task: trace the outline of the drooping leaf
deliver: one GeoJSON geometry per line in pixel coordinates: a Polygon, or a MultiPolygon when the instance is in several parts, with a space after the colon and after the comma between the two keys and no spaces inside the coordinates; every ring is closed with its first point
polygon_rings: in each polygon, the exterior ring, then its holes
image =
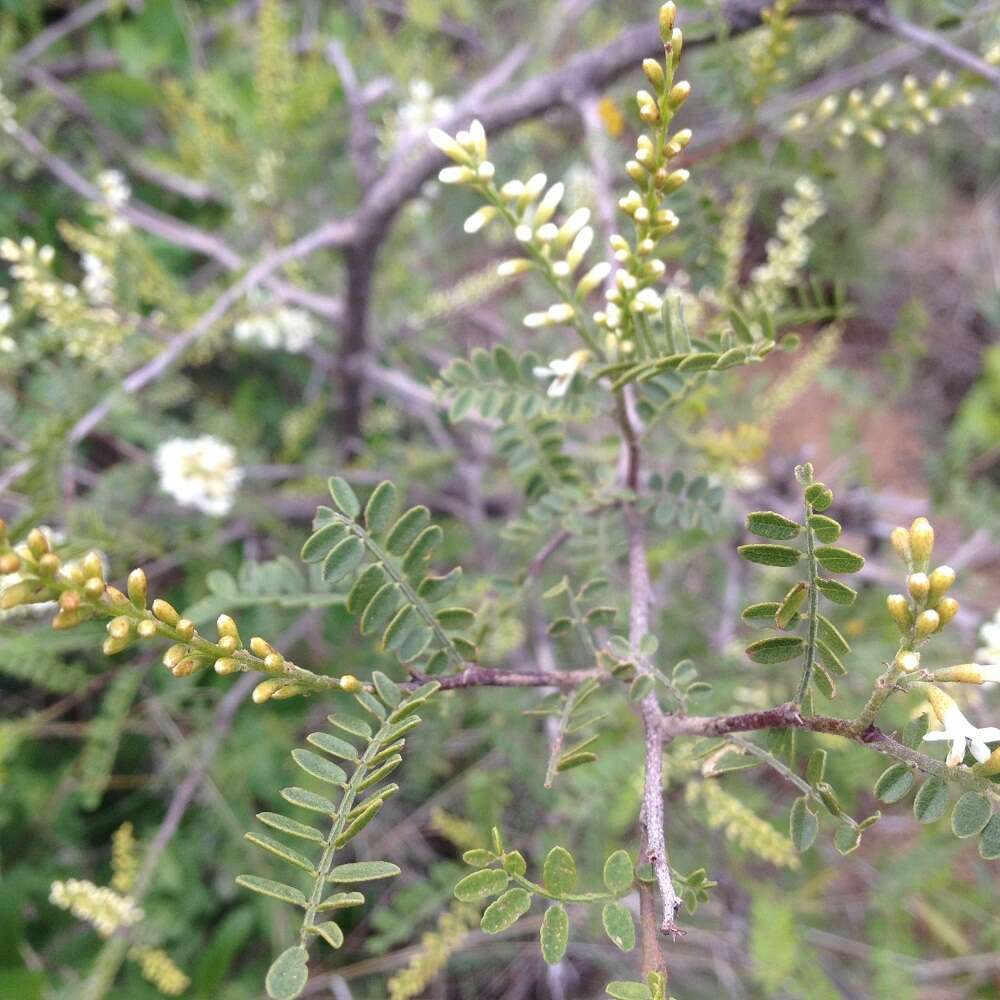
{"type": "Polygon", "coordinates": [[[817,835],[819,824],[815,813],[811,810],[808,797],[804,796],[796,799],[792,807],[790,815],[790,838],[797,851],[804,852],[811,847],[817,835]]]}
{"type": "Polygon", "coordinates": [[[918,821],[925,824],[933,822],[941,818],[947,810],[950,798],[947,782],[935,775],[927,777],[915,796],[913,804],[913,812],[918,821]]]}
{"type": "Polygon", "coordinates": [[[266,835],[252,832],[248,832],[244,836],[247,841],[273,854],[283,860],[311,874],[315,873],[315,868],[312,862],[299,852],[295,851],[276,839],[266,835]]]}
{"type": "Polygon", "coordinates": [[[805,640],[797,636],[780,636],[759,640],[747,646],[745,652],[755,663],[770,664],[787,661],[802,655],[805,648],[805,640]]]}
{"type": "Polygon", "coordinates": [[[342,946],[344,939],[343,933],[339,925],[332,921],[326,921],[309,928],[309,930],[319,936],[334,949],[338,949],[342,946]]]}
{"type": "Polygon", "coordinates": [[[289,818],[281,814],[270,812],[257,813],[257,819],[266,825],[288,835],[297,837],[301,839],[321,844],[325,838],[322,832],[312,827],[289,818]]]}
{"type": "Polygon", "coordinates": [[[834,837],[834,844],[838,852],[844,856],[852,852],[860,845],[861,837],[861,831],[846,823],[838,827],[834,837]]]}

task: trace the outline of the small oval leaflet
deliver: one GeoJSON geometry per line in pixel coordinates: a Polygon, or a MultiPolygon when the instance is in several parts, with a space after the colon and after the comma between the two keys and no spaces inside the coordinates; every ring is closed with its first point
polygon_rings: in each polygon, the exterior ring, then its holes
{"type": "Polygon", "coordinates": [[[861,837],[861,832],[850,825],[845,823],[839,827],[834,836],[834,843],[836,848],[840,854],[846,855],[852,852],[860,845],[861,837]]]}
{"type": "Polygon", "coordinates": [[[240,875],[235,880],[238,885],[255,892],[302,907],[307,906],[307,901],[303,893],[298,889],[272,880],[251,875],[240,875]]]}
{"type": "Polygon", "coordinates": [[[915,818],[922,823],[931,823],[941,818],[947,810],[950,799],[947,783],[941,778],[933,775],[927,778],[918,791],[914,799],[913,810],[915,818]]]}
{"type": "Polygon", "coordinates": [[[634,867],[630,855],[624,850],[620,849],[613,852],[606,860],[603,871],[604,884],[609,891],[617,895],[627,892],[632,886],[634,879],[634,867]]]}
{"type": "Polygon", "coordinates": [[[568,945],[569,929],[568,915],[562,905],[557,903],[547,908],[540,930],[540,943],[543,960],[549,965],[553,965],[561,961],[565,954],[568,945]]]}
{"type": "Polygon", "coordinates": [[[268,995],[272,1000],[293,1000],[300,994],[308,979],[308,953],[304,947],[297,945],[288,948],[277,957],[268,970],[265,982],[268,995]]]}
{"type": "Polygon", "coordinates": [[[880,801],[891,804],[900,800],[909,792],[914,782],[913,772],[906,766],[902,764],[895,764],[887,768],[878,779],[874,787],[874,794],[880,801]]]}
{"type": "Polygon", "coordinates": [[[749,531],[757,536],[777,540],[787,540],[797,537],[802,529],[798,523],[773,511],[757,511],[747,515],[746,526],[749,531]]]}
{"type": "Polygon", "coordinates": [[[755,663],[770,664],[791,660],[801,655],[805,647],[805,641],[799,636],[780,636],[760,640],[747,646],[745,652],[755,663]]]}
{"type": "Polygon", "coordinates": [[[331,882],[342,883],[353,883],[373,880],[396,876],[400,873],[399,867],[392,863],[384,861],[364,861],[339,865],[332,869],[327,880],[331,882]]]}
{"type": "Polygon", "coordinates": [[[545,860],[543,868],[543,884],[550,893],[557,896],[562,896],[572,892],[576,885],[577,879],[577,872],[575,862],[571,854],[564,847],[556,846],[550,850],[545,860]]]}
{"type": "Polygon", "coordinates": [[[602,914],[602,922],[606,933],[610,940],[621,950],[625,952],[631,951],[635,946],[636,941],[635,926],[630,912],[618,903],[610,902],[603,907],[602,914]]]}
{"type": "Polygon", "coordinates": [[[836,573],[846,573],[851,574],[859,571],[863,568],[865,561],[862,556],[850,550],[833,546],[820,546],[815,551],[816,560],[827,570],[836,573]]]}
{"type": "Polygon", "coordinates": [[[392,521],[396,509],[398,492],[393,482],[383,481],[375,489],[370,496],[365,508],[365,523],[369,532],[374,535],[379,535],[387,528],[392,521]]]}
{"type": "Polygon", "coordinates": [[[328,554],[337,542],[343,538],[347,529],[342,523],[336,521],[325,524],[311,535],[303,545],[300,554],[303,561],[309,563],[320,561],[328,554]]]}
{"type": "Polygon", "coordinates": [[[835,542],[840,536],[842,529],[840,524],[834,519],[822,514],[813,514],[808,519],[808,524],[815,536],[820,542],[827,543],[835,542]]]}
{"type": "Polygon", "coordinates": [[[836,604],[846,606],[853,604],[857,597],[857,591],[850,587],[838,581],[822,578],[816,580],[816,587],[824,597],[836,604]]]}
{"type": "Polygon", "coordinates": [[[748,544],[737,547],[740,556],[750,562],[762,565],[785,567],[795,566],[801,557],[801,553],[796,549],[789,546],[774,544],[748,544]]]}
{"type": "Polygon", "coordinates": [[[500,869],[487,868],[472,873],[462,878],[454,888],[454,896],[462,902],[469,902],[486,897],[499,895],[507,888],[510,878],[508,874],[500,869]]]}
{"type": "Polygon", "coordinates": [[[614,1000],[652,1000],[652,994],[648,986],[640,982],[628,981],[611,981],[605,988],[606,993],[614,1000]]]}
{"type": "Polygon", "coordinates": [[[339,949],[343,943],[344,939],[343,933],[338,924],[332,921],[326,921],[308,929],[321,937],[334,949],[339,949]]]}
{"type": "Polygon", "coordinates": [[[314,752],[303,748],[292,749],[291,755],[300,768],[310,775],[324,782],[340,786],[346,783],[347,775],[338,765],[314,752]]]}
{"type": "Polygon", "coordinates": [[[968,791],[959,798],[955,805],[951,819],[952,832],[959,838],[966,838],[977,835],[985,828],[991,817],[991,806],[989,800],[983,795],[974,791],[968,791]]]}
{"type": "Polygon", "coordinates": [[[352,519],[356,518],[360,512],[361,508],[359,500],[351,487],[342,477],[332,476],[328,481],[328,486],[331,496],[338,507],[346,516],[352,519]]]}
{"type": "Polygon", "coordinates": [[[324,560],[322,566],[322,575],[325,582],[334,582],[353,570],[362,560],[364,556],[364,542],[359,538],[352,535],[338,542],[324,560]]]}
{"type": "Polygon", "coordinates": [[[817,835],[819,824],[815,813],[810,810],[808,797],[804,796],[795,800],[790,813],[790,838],[797,851],[804,852],[811,847],[817,835]]]}
{"type": "Polygon", "coordinates": [[[994,814],[981,832],[978,849],[982,858],[986,860],[995,860],[1000,858],[1000,814],[994,814]]]}
{"type": "Polygon", "coordinates": [[[481,927],[484,932],[492,934],[498,933],[513,925],[531,907],[531,897],[527,891],[519,887],[508,890],[501,896],[487,907],[483,914],[481,921],[481,927]]]}

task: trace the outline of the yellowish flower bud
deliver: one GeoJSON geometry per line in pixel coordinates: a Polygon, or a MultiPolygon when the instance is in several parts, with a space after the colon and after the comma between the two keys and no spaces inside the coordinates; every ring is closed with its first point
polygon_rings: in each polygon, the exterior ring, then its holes
{"type": "Polygon", "coordinates": [[[106,603],[110,608],[125,612],[133,610],[133,606],[125,594],[124,594],[114,586],[108,585],[105,588],[104,599],[106,603]]]}
{"type": "Polygon", "coordinates": [[[936,612],[939,617],[939,630],[949,623],[955,616],[959,609],[959,602],[953,598],[945,597],[939,601],[936,607],[936,612]]]}
{"type": "Polygon", "coordinates": [[[285,663],[284,657],[276,652],[272,652],[264,658],[264,667],[267,671],[276,673],[280,672],[284,669],[285,663]]]}
{"type": "Polygon", "coordinates": [[[262,704],[271,698],[286,682],[280,679],[269,679],[261,682],[254,688],[252,695],[253,701],[257,704],[262,704]]]}
{"type": "Polygon", "coordinates": [[[683,48],[683,35],[680,28],[675,27],[671,33],[669,45],[671,52],[671,59],[672,65],[676,68],[679,62],[683,48]]]}
{"type": "Polygon", "coordinates": [[[890,541],[894,549],[904,563],[909,566],[912,561],[910,534],[908,530],[902,527],[895,527],[890,534],[890,541]]]}
{"type": "Polygon", "coordinates": [[[128,637],[132,630],[132,624],[130,620],[123,616],[119,616],[107,623],[106,628],[109,635],[117,639],[123,639],[128,637]]]}
{"type": "Polygon", "coordinates": [[[54,618],[51,624],[53,629],[60,630],[71,628],[76,626],[86,619],[86,614],[82,611],[78,609],[67,610],[62,608],[54,618]]]}
{"type": "Polygon", "coordinates": [[[192,656],[187,656],[181,660],[170,669],[174,677],[182,678],[192,675],[204,666],[204,662],[192,656]]]}
{"type": "Polygon", "coordinates": [[[185,618],[180,618],[175,626],[175,629],[182,639],[189,640],[195,635],[195,626],[193,622],[185,618]]]}
{"type": "Polygon", "coordinates": [[[37,596],[37,586],[33,581],[25,580],[7,588],[0,599],[0,609],[8,610],[33,601],[31,600],[37,596]]]}
{"type": "Polygon", "coordinates": [[[969,663],[960,664],[938,670],[933,673],[933,680],[937,682],[953,682],[975,684],[983,684],[985,677],[983,668],[980,664],[969,663]]]}
{"type": "Polygon", "coordinates": [[[924,602],[929,592],[930,584],[927,574],[921,572],[910,574],[907,579],[908,590],[915,601],[920,604],[924,602]]]}
{"type": "Polygon", "coordinates": [[[306,693],[308,689],[301,685],[292,683],[286,684],[277,690],[272,696],[274,700],[283,700],[306,693]]]}
{"type": "Polygon", "coordinates": [[[75,591],[64,591],[60,596],[58,602],[61,609],[68,611],[74,611],[78,609],[80,605],[80,595],[75,591]]]}
{"type": "Polygon", "coordinates": [[[664,73],[663,68],[656,59],[646,58],[642,64],[643,70],[650,83],[658,90],[662,89],[664,82],[664,73]]]}
{"type": "Polygon", "coordinates": [[[994,750],[989,758],[984,762],[975,764],[972,769],[978,774],[985,776],[990,776],[1000,774],[1000,747],[994,750]]]}
{"type": "Polygon", "coordinates": [[[146,575],[141,568],[136,568],[131,571],[127,579],[127,586],[128,596],[136,607],[141,609],[145,609],[148,593],[148,584],[146,575]]]}
{"type": "Polygon", "coordinates": [[[155,637],[160,633],[156,622],[150,619],[144,619],[137,624],[137,632],[140,638],[146,639],[150,639],[155,637]]]}
{"type": "Polygon", "coordinates": [[[906,672],[911,672],[918,669],[920,665],[920,654],[912,651],[905,650],[898,653],[895,660],[896,666],[900,669],[906,672]]]}
{"type": "Polygon", "coordinates": [[[103,579],[104,568],[102,560],[97,552],[91,551],[85,555],[81,562],[81,566],[86,578],[92,578],[103,579]]]}
{"type": "Polygon", "coordinates": [[[908,635],[913,625],[913,619],[908,600],[901,594],[889,594],[886,600],[887,608],[890,615],[903,635],[908,635]]]}
{"type": "Polygon", "coordinates": [[[159,621],[172,626],[176,625],[180,619],[180,615],[173,606],[164,600],[157,598],[152,602],[152,613],[159,621]]]}
{"type": "Polygon", "coordinates": [[[163,665],[169,669],[173,669],[184,657],[188,655],[189,650],[186,645],[178,643],[170,646],[165,652],[162,659],[163,665]]]}
{"type": "Polygon", "coordinates": [[[534,266],[530,260],[523,258],[514,258],[502,261],[498,266],[497,274],[502,277],[511,277],[519,275],[526,272],[534,266]]]}
{"type": "Polygon", "coordinates": [[[216,645],[228,653],[231,653],[235,651],[240,647],[240,643],[236,637],[229,635],[224,635],[219,638],[216,645]]]}
{"type": "Polygon", "coordinates": [[[37,567],[39,575],[43,577],[52,577],[57,573],[61,562],[58,556],[52,552],[45,552],[38,560],[37,567]]]}
{"type": "Polygon", "coordinates": [[[935,633],[939,629],[941,622],[939,615],[937,611],[928,609],[920,613],[917,617],[915,624],[915,633],[918,639],[924,639],[935,633]]]}
{"type": "Polygon", "coordinates": [[[0,556],[0,575],[12,574],[18,572],[21,566],[21,560],[15,553],[9,552],[0,556]]]}
{"type": "Polygon", "coordinates": [[[44,533],[38,528],[32,528],[26,539],[27,546],[32,556],[37,560],[46,553],[50,551],[50,547],[48,539],[44,533]]]}
{"type": "Polygon", "coordinates": [[[86,580],[83,589],[85,595],[92,600],[99,600],[104,594],[106,586],[103,580],[98,577],[92,577],[86,580]]]}
{"type": "Polygon", "coordinates": [[[910,543],[914,567],[917,570],[927,570],[934,543],[934,531],[929,521],[923,517],[917,517],[910,526],[910,543]]]}
{"type": "Polygon", "coordinates": [[[677,11],[676,4],[670,0],[670,2],[665,3],[660,7],[659,14],[659,28],[662,41],[666,44],[669,40],[676,21],[677,11]]]}
{"type": "Polygon", "coordinates": [[[669,193],[679,188],[688,181],[690,174],[686,169],[680,169],[672,172],[667,176],[664,186],[665,192],[669,193]]]}
{"type": "Polygon", "coordinates": [[[129,638],[120,639],[112,637],[108,637],[104,642],[102,646],[102,652],[107,656],[114,655],[126,649],[130,644],[129,638]]]}
{"type": "Polygon", "coordinates": [[[238,661],[230,657],[216,659],[214,663],[214,669],[217,674],[222,675],[227,675],[236,672],[240,669],[238,661]]]}
{"type": "Polygon", "coordinates": [[[431,128],[428,132],[428,137],[435,146],[448,157],[459,163],[469,163],[470,157],[466,150],[450,136],[438,128],[431,128]]]}
{"type": "Polygon", "coordinates": [[[237,625],[234,619],[227,614],[220,614],[217,619],[216,624],[217,630],[220,637],[227,636],[239,639],[239,633],[237,625]]]}
{"type": "Polygon", "coordinates": [[[680,81],[672,87],[668,94],[668,101],[671,107],[675,110],[679,108],[687,99],[691,91],[691,84],[687,81],[680,81]]]}
{"type": "Polygon", "coordinates": [[[625,169],[630,178],[637,183],[643,183],[647,175],[647,169],[637,160],[633,159],[626,162],[625,169]]]}
{"type": "Polygon", "coordinates": [[[929,591],[927,600],[932,606],[936,605],[953,584],[956,578],[956,572],[949,566],[943,565],[936,568],[929,577],[929,591]]]}
{"type": "Polygon", "coordinates": [[[250,649],[253,654],[263,659],[275,652],[269,643],[259,636],[251,637],[250,645],[250,649]]]}
{"type": "Polygon", "coordinates": [[[354,675],[343,675],[339,680],[339,684],[341,689],[349,693],[356,693],[363,690],[363,684],[354,675]]]}

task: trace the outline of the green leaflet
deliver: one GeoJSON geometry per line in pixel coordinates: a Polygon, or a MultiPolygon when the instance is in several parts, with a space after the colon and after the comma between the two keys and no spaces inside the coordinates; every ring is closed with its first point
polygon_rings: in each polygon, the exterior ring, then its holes
{"type": "Polygon", "coordinates": [[[607,995],[615,1000],[652,1000],[653,995],[648,986],[643,983],[631,981],[614,981],[607,984],[605,988],[607,995]]]}
{"type": "Polygon", "coordinates": [[[912,771],[906,766],[902,764],[894,764],[885,770],[874,785],[874,794],[879,800],[890,804],[898,801],[907,795],[914,782],[914,776],[912,771]]]}
{"type": "Polygon", "coordinates": [[[994,814],[981,832],[978,849],[981,857],[987,860],[995,860],[1000,858],[1000,814],[994,814]]]}
{"type": "Polygon", "coordinates": [[[292,1000],[299,996],[308,979],[308,953],[304,947],[297,945],[288,948],[273,962],[267,973],[265,984],[268,995],[272,1000],[292,1000]]]}
{"type": "Polygon", "coordinates": [[[797,537],[803,528],[800,524],[773,511],[760,511],[747,514],[746,527],[751,533],[761,537],[777,540],[787,540],[797,537]]]}
{"type": "Polygon", "coordinates": [[[815,551],[816,558],[820,565],[830,572],[851,574],[859,571],[863,568],[865,560],[862,556],[849,550],[833,546],[820,546],[815,551]]]}
{"type": "Polygon", "coordinates": [[[486,868],[472,873],[462,878],[456,885],[454,889],[454,896],[462,902],[471,902],[486,897],[500,895],[507,887],[511,877],[504,871],[500,869],[486,868]]]}
{"type": "Polygon", "coordinates": [[[332,498],[341,512],[351,520],[356,519],[361,510],[360,502],[350,485],[342,477],[334,476],[328,479],[328,487],[332,498]]]}
{"type": "Polygon", "coordinates": [[[540,946],[543,959],[548,965],[553,965],[561,961],[565,954],[567,948],[569,935],[569,922],[567,913],[563,906],[557,903],[548,908],[544,916],[540,930],[540,946]]]}
{"type": "Polygon", "coordinates": [[[239,875],[235,880],[237,884],[252,891],[305,908],[307,904],[304,894],[298,889],[269,879],[248,875],[239,875]]]}
{"type": "Polygon", "coordinates": [[[857,591],[843,583],[831,579],[817,578],[816,585],[821,594],[833,603],[846,606],[853,604],[857,597],[857,591]]]}
{"type": "Polygon", "coordinates": [[[393,521],[398,502],[398,491],[394,484],[388,481],[383,481],[373,491],[365,507],[364,519],[367,530],[373,535],[377,536],[382,534],[393,521]]]}
{"type": "Polygon", "coordinates": [[[603,880],[607,890],[616,895],[620,895],[630,890],[633,884],[635,876],[632,859],[626,851],[619,849],[612,853],[606,860],[603,871],[603,880]]]}
{"type": "Polygon", "coordinates": [[[780,636],[760,640],[747,646],[745,652],[756,663],[769,664],[787,661],[799,657],[805,650],[805,640],[797,636],[780,636]]]}
{"type": "Polygon", "coordinates": [[[991,806],[989,800],[979,792],[967,791],[958,799],[952,812],[951,823],[953,833],[960,838],[966,838],[974,836],[984,830],[991,817],[991,806]]]}
{"type": "Polygon", "coordinates": [[[571,854],[564,847],[556,846],[550,850],[545,860],[543,870],[543,886],[554,896],[560,897],[573,892],[577,881],[577,874],[575,862],[571,854]]]}
{"type": "Polygon", "coordinates": [[[508,890],[486,908],[481,919],[481,927],[484,932],[491,934],[496,934],[512,926],[531,907],[531,897],[527,891],[522,888],[518,887],[508,890]]]}
{"type": "Polygon", "coordinates": [[[388,861],[364,861],[342,864],[332,869],[328,876],[327,881],[341,883],[355,883],[393,877],[400,873],[399,867],[388,861]]]}
{"type": "Polygon", "coordinates": [[[914,815],[918,821],[925,824],[933,822],[941,818],[947,810],[950,800],[950,796],[947,784],[942,778],[932,775],[927,777],[914,798],[913,807],[914,815]]]}
{"type": "Polygon", "coordinates": [[[776,544],[754,544],[740,545],[737,550],[741,557],[752,563],[771,566],[789,567],[794,566],[798,563],[801,557],[799,550],[788,546],[776,544]]]}
{"type": "Polygon", "coordinates": [[[625,952],[631,951],[635,947],[636,941],[635,926],[630,912],[619,903],[609,902],[602,908],[602,922],[606,933],[610,940],[621,950],[625,952]]]}
{"type": "Polygon", "coordinates": [[[815,813],[811,810],[808,795],[796,799],[791,810],[789,824],[790,838],[797,851],[804,852],[811,847],[817,835],[819,824],[815,813]]]}

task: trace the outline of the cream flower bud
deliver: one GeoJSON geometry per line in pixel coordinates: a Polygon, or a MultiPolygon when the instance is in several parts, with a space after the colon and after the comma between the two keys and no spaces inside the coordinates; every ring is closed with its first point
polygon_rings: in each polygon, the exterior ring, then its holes
{"type": "Polygon", "coordinates": [[[918,639],[923,639],[932,635],[939,629],[941,622],[939,615],[937,611],[928,609],[922,612],[917,616],[915,624],[915,632],[918,639]]]}
{"type": "Polygon", "coordinates": [[[551,219],[559,205],[565,193],[565,185],[560,181],[551,186],[537,206],[534,218],[536,226],[546,223],[551,219]]]}
{"type": "Polygon", "coordinates": [[[523,321],[524,326],[531,329],[543,327],[552,324],[546,312],[533,312],[524,316],[523,321]]]}
{"type": "Polygon", "coordinates": [[[929,577],[929,584],[928,603],[935,606],[953,584],[956,578],[956,572],[949,566],[943,565],[936,568],[929,577]]]}
{"type": "Polygon", "coordinates": [[[525,185],[519,180],[515,179],[506,182],[500,189],[501,197],[506,201],[512,201],[518,199],[523,195],[525,185]]]}
{"type": "Polygon", "coordinates": [[[938,631],[942,628],[954,618],[959,609],[959,602],[953,598],[945,597],[939,601],[935,609],[939,619],[938,631]]]}
{"type": "Polygon", "coordinates": [[[519,201],[523,204],[529,204],[538,198],[545,187],[547,183],[547,177],[545,173],[539,172],[532,176],[525,184],[519,201]]]}
{"type": "Polygon", "coordinates": [[[886,599],[887,609],[902,634],[908,635],[913,623],[913,619],[908,600],[901,594],[889,594],[886,599]]]}
{"type": "Polygon", "coordinates": [[[890,541],[897,554],[908,566],[912,561],[910,534],[908,530],[902,527],[895,527],[890,534],[890,541]]]}
{"type": "Polygon", "coordinates": [[[676,4],[671,1],[661,5],[659,12],[659,26],[661,38],[665,44],[668,41],[676,20],[677,12],[676,4]]]}
{"type": "Polygon", "coordinates": [[[918,669],[920,665],[920,654],[912,651],[905,650],[899,652],[895,659],[895,663],[898,668],[906,672],[911,672],[918,669]]]}
{"type": "Polygon", "coordinates": [[[586,226],[590,219],[591,214],[590,209],[581,206],[568,216],[559,230],[558,241],[561,245],[567,243],[581,230],[586,226]]]}
{"type": "Polygon", "coordinates": [[[910,574],[907,578],[907,586],[910,593],[915,601],[922,604],[927,597],[930,589],[930,582],[927,574],[921,572],[910,574]]]}
{"type": "Polygon", "coordinates": [[[475,234],[491,221],[497,215],[497,209],[491,205],[487,205],[479,208],[466,219],[464,225],[464,231],[469,234],[475,234]]]}
{"type": "Polygon", "coordinates": [[[515,227],[514,234],[516,239],[521,242],[530,242],[534,234],[530,226],[522,223],[515,227]]]}
{"type": "Polygon", "coordinates": [[[567,254],[566,259],[571,271],[575,271],[592,245],[594,237],[594,231],[590,226],[585,226],[576,236],[567,254]]]}
{"type": "Polygon", "coordinates": [[[511,277],[522,274],[531,269],[533,265],[530,260],[523,258],[513,258],[502,261],[498,266],[497,274],[502,277],[511,277]]]}
{"type": "Polygon", "coordinates": [[[658,90],[662,89],[664,82],[664,73],[663,68],[657,60],[651,58],[643,59],[642,67],[645,74],[650,83],[658,90]]]}
{"type": "Polygon", "coordinates": [[[967,663],[952,666],[935,671],[932,678],[936,682],[953,682],[974,684],[993,683],[1000,683],[1000,664],[986,664],[967,663]]]}
{"type": "Polygon", "coordinates": [[[577,286],[576,293],[582,297],[588,294],[600,285],[607,277],[611,270],[611,266],[607,261],[602,261],[590,269],[581,279],[577,286]]]}
{"type": "Polygon", "coordinates": [[[679,108],[687,99],[691,91],[691,84],[687,81],[680,81],[672,87],[667,96],[668,101],[673,109],[679,108]]]}
{"type": "Polygon", "coordinates": [[[481,159],[485,159],[487,154],[487,143],[486,134],[483,126],[478,119],[474,119],[470,125],[469,129],[470,143],[475,154],[481,159]]]}
{"type": "Polygon", "coordinates": [[[549,222],[542,225],[535,230],[535,235],[539,241],[546,244],[555,240],[558,235],[558,227],[554,224],[549,222]]]}
{"type": "Polygon", "coordinates": [[[934,531],[928,520],[924,517],[919,517],[912,522],[909,532],[912,556],[915,570],[926,570],[934,546],[934,531]]]}
{"type": "Polygon", "coordinates": [[[439,128],[431,128],[428,132],[428,138],[442,153],[459,163],[466,164],[469,160],[469,156],[466,150],[450,136],[439,128]]]}
{"type": "Polygon", "coordinates": [[[547,314],[551,322],[556,323],[568,323],[575,317],[575,309],[568,303],[560,302],[554,304],[547,309],[547,314]]]}
{"type": "Polygon", "coordinates": [[[460,167],[453,166],[449,167],[443,167],[438,174],[438,180],[443,184],[466,184],[476,179],[476,172],[470,167],[460,167]]]}
{"type": "Polygon", "coordinates": [[[489,161],[484,161],[477,167],[477,174],[480,179],[490,181],[495,175],[495,167],[493,163],[489,161]]]}

